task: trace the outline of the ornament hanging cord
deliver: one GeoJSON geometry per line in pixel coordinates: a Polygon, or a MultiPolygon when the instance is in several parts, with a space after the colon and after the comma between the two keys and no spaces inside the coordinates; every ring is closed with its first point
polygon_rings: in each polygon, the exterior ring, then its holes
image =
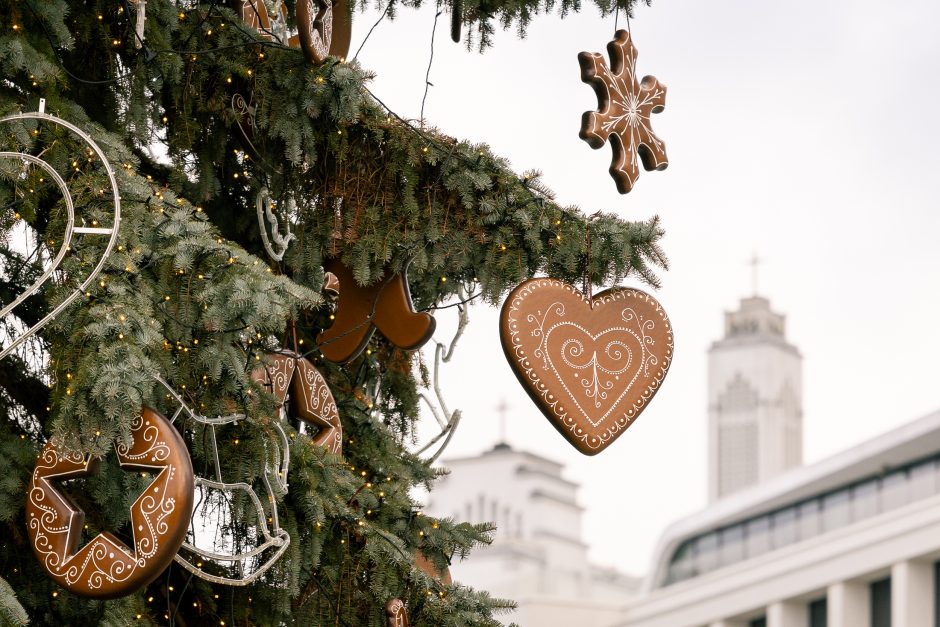
{"type": "Polygon", "coordinates": [[[599,210],[587,218],[586,223],[586,254],[585,269],[583,281],[583,291],[587,296],[588,302],[593,309],[593,283],[591,275],[591,223],[595,220],[602,214],[599,210]]]}
{"type": "MultiPolygon", "coordinates": [[[[615,20],[614,31],[615,35],[619,28],[619,19],[620,7],[618,2],[615,12],[615,20]]],[[[625,12],[625,16],[627,24],[627,29],[628,33],[632,36],[631,26],[630,21],[630,17],[629,8],[625,12]]]]}

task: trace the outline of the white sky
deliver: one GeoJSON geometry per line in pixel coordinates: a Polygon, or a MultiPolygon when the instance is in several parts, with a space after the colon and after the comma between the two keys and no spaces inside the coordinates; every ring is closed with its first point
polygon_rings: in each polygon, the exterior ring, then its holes
{"type": "MultiPolygon", "coordinates": [[[[554,17],[536,19],[521,42],[512,31],[498,34],[495,47],[481,55],[449,41],[449,14],[440,17],[425,117],[450,135],[488,143],[517,169],[540,168],[561,202],[639,220],[659,213],[668,232],[663,245],[673,264],[656,296],[667,309],[676,331],[676,358],[660,393],[635,425],[598,457],[584,457],[570,447],[531,403],[506,364],[499,344],[496,309],[475,306],[467,333],[442,378],[450,405],[464,410],[464,421],[444,458],[478,453],[493,446],[500,433],[495,407],[504,396],[512,408],[508,428],[509,443],[566,463],[568,476],[582,484],[581,501],[587,507],[584,534],[594,560],[637,574],[645,573],[655,544],[666,524],[705,505],[706,349],[722,333],[723,313],[751,292],[748,259],[755,250],[766,262],[760,270],[760,290],[788,320],[788,336],[804,353],[805,460],[810,463],[939,408],[940,304],[940,213],[934,200],[940,167],[937,97],[940,90],[940,4],[930,0],[829,0],[808,4],[746,0],[655,1],[651,8],[640,6],[631,28],[639,52],[638,73],[656,75],[668,88],[666,111],[653,117],[653,128],[667,144],[670,166],[665,172],[643,172],[632,194],[619,196],[608,173],[610,147],[595,151],[577,137],[582,112],[596,107],[594,91],[579,80],[578,51],[604,52],[613,32],[613,17],[602,19],[591,5],[563,22],[554,17]]],[[[403,117],[419,117],[434,12],[428,7],[380,23],[360,55],[363,66],[378,73],[372,90],[403,117]]],[[[352,50],[356,49],[379,12],[356,16],[352,50]]],[[[439,339],[445,339],[454,314],[439,314],[439,339]]]]}

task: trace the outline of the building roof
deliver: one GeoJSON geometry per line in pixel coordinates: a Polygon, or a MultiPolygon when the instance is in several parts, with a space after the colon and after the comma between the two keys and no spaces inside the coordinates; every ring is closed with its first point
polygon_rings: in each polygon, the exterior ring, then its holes
{"type": "Polygon", "coordinates": [[[813,464],[794,469],[768,481],[732,494],[714,503],[708,507],[669,526],[658,543],[649,574],[644,584],[647,590],[659,586],[664,579],[672,556],[683,541],[715,529],[768,512],[874,475],[882,474],[894,468],[928,456],[940,450],[940,410],[852,447],[842,452],[813,464]]]}
{"type": "Polygon", "coordinates": [[[578,484],[563,477],[561,472],[565,469],[563,464],[548,458],[529,452],[514,449],[505,442],[499,442],[491,449],[475,456],[448,459],[441,461],[445,467],[450,467],[468,464],[472,465],[489,462],[498,457],[514,457],[518,462],[515,472],[519,475],[538,475],[558,484],[577,489],[578,484]]]}

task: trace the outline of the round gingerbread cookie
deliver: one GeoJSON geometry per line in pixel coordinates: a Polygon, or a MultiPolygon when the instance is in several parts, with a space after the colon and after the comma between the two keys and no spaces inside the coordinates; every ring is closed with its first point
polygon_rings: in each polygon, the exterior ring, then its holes
{"type": "Polygon", "coordinates": [[[101,599],[125,596],[149,584],[167,568],[182,544],[187,532],[194,502],[194,478],[192,466],[185,442],[170,422],[152,408],[144,407],[142,413],[132,425],[130,446],[116,445],[116,454],[123,470],[154,473],[153,481],[130,507],[130,531],[134,542],[129,547],[110,532],[102,532],[82,547],[78,547],[86,515],[69,497],[58,489],[55,482],[92,475],[98,470],[99,460],[59,450],[53,442],[48,442],[39,456],[29,487],[26,514],[30,544],[48,576],[64,588],[78,595],[101,599]]]}

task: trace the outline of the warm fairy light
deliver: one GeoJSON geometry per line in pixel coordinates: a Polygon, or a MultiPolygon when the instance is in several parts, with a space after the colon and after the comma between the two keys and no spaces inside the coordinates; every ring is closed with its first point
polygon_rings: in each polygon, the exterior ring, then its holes
{"type": "Polygon", "coordinates": [[[232,80],[231,77],[227,77],[226,80],[227,83],[230,84],[231,84],[232,80]]]}
{"type": "Polygon", "coordinates": [[[117,46],[120,44],[119,40],[115,39],[111,41],[113,46],[117,46]]]}
{"type": "Polygon", "coordinates": [[[441,282],[444,283],[447,281],[447,277],[446,276],[442,276],[441,278],[441,282]]]}

